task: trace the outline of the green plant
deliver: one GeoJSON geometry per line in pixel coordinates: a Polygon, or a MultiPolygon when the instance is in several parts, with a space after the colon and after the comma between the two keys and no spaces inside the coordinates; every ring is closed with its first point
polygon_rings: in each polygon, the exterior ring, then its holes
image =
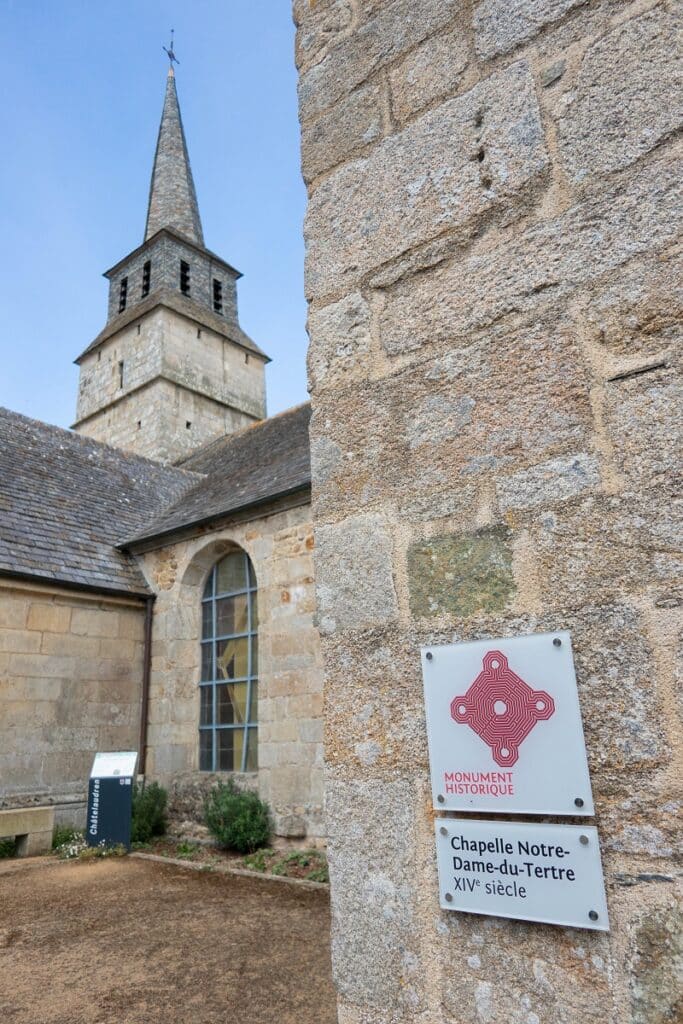
{"type": "Polygon", "coordinates": [[[85,846],[79,851],[77,855],[80,860],[86,861],[98,858],[117,857],[122,857],[127,855],[127,848],[121,844],[110,846],[102,841],[98,846],[92,847],[85,846]]]}
{"type": "Polygon", "coordinates": [[[314,849],[307,850],[294,850],[284,855],[271,869],[271,873],[277,875],[287,875],[299,877],[296,868],[303,869],[303,877],[309,880],[329,883],[329,877],[326,859],[322,852],[314,849]]]}
{"type": "Polygon", "coordinates": [[[240,790],[231,779],[224,783],[219,783],[207,796],[204,807],[206,825],[214,837],[222,847],[242,853],[250,853],[259,848],[267,845],[271,834],[271,822],[269,806],[254,793],[240,790]]]}
{"type": "Polygon", "coordinates": [[[54,828],[52,840],[52,849],[56,850],[63,845],[82,838],[82,832],[69,826],[58,826],[54,828]]]}
{"type": "Polygon", "coordinates": [[[72,830],[69,838],[55,847],[53,844],[53,849],[59,858],[63,860],[73,859],[79,857],[83,851],[87,849],[85,838],[83,833],[72,830]]]}
{"type": "Polygon", "coordinates": [[[309,872],[308,877],[307,875],[308,880],[322,883],[329,884],[329,870],[326,864],[309,872]]]}
{"type": "Polygon", "coordinates": [[[0,859],[7,859],[15,856],[16,852],[16,840],[13,838],[0,840],[0,859]]]}
{"type": "Polygon", "coordinates": [[[268,859],[273,856],[274,851],[269,848],[264,848],[245,857],[243,863],[250,870],[256,871],[264,873],[268,868],[268,859]]]}
{"type": "Polygon", "coordinates": [[[300,850],[294,850],[280,855],[274,850],[269,848],[260,850],[243,858],[243,863],[246,868],[263,873],[268,873],[278,876],[301,878],[324,883],[329,883],[329,878],[326,857],[323,851],[314,849],[300,850]]]}
{"type": "Polygon", "coordinates": [[[135,785],[133,791],[131,838],[132,843],[146,843],[154,836],[159,836],[165,834],[167,826],[166,812],[167,800],[167,791],[155,781],[143,786],[135,785]]]}
{"type": "Polygon", "coordinates": [[[175,856],[180,859],[193,859],[199,851],[199,846],[195,843],[184,841],[182,841],[176,844],[175,852],[175,856]]]}
{"type": "Polygon", "coordinates": [[[317,856],[317,852],[308,850],[302,851],[296,850],[287,854],[282,858],[285,864],[290,865],[297,865],[305,868],[306,867],[310,866],[312,860],[315,860],[317,856]]]}

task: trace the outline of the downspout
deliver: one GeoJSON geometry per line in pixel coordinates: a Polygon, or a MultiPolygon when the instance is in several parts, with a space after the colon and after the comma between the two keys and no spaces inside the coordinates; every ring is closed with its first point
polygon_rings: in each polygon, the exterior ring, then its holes
{"type": "Polygon", "coordinates": [[[147,736],[152,652],[152,630],[155,595],[151,595],[146,598],[143,656],[143,668],[141,702],[139,744],[138,775],[145,776],[146,764],[147,736]]]}

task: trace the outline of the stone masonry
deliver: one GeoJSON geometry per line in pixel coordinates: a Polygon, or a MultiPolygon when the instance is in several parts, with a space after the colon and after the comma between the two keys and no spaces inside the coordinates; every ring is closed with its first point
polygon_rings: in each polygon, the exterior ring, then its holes
{"type": "Polygon", "coordinates": [[[264,357],[243,350],[218,331],[192,320],[165,305],[158,305],[141,319],[132,321],[82,357],[77,415],[79,432],[137,454],[167,462],[176,461],[215,438],[249,425],[265,413],[264,357]]]}
{"type": "Polygon", "coordinates": [[[313,538],[309,502],[303,503],[273,506],[256,515],[229,520],[190,539],[167,543],[139,555],[141,566],[156,595],[154,618],[147,761],[148,774],[170,788],[173,816],[201,820],[203,796],[217,780],[225,780],[225,775],[198,771],[198,743],[201,613],[201,599],[206,578],[215,562],[237,545],[247,551],[254,567],[258,588],[259,616],[259,657],[258,774],[237,776],[240,784],[256,788],[271,806],[278,835],[322,837],[322,674],[318,634],[314,624],[313,538]]]}
{"type": "Polygon", "coordinates": [[[57,821],[82,827],[88,778],[96,750],[138,749],[143,652],[144,604],[140,601],[99,597],[62,589],[2,579],[0,587],[0,808],[46,804],[55,806],[57,821]]]}
{"type": "Polygon", "coordinates": [[[316,583],[325,680],[326,821],[332,878],[333,956],[342,1024],[659,1024],[680,1019],[680,899],[674,867],[680,848],[681,719],[676,687],[681,661],[680,521],[675,472],[681,449],[680,353],[674,346],[680,315],[680,173],[676,92],[680,5],[666,0],[367,0],[295,0],[303,170],[310,191],[306,226],[316,583]],[[565,628],[572,634],[612,927],[605,935],[439,911],[419,653],[420,645],[565,628]]]}

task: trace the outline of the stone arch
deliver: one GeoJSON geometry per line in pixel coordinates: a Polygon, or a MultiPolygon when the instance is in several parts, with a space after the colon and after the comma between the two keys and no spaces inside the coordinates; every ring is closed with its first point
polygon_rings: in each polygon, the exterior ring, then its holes
{"type": "Polygon", "coordinates": [[[216,562],[226,554],[233,550],[243,550],[249,556],[258,582],[258,570],[254,555],[247,544],[229,537],[218,537],[207,541],[204,545],[192,553],[180,579],[180,587],[185,588],[192,588],[202,592],[208,576],[216,562]]]}

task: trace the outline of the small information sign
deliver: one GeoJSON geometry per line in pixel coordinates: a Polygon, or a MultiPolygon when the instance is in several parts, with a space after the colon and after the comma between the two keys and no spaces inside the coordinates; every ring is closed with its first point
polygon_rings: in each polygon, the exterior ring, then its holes
{"type": "Polygon", "coordinates": [[[594,811],[569,632],[550,633],[423,648],[422,659],[428,741],[434,807],[438,809],[481,811],[520,814],[592,815],[594,811]]]}
{"type": "Polygon", "coordinates": [[[106,752],[96,754],[89,782],[86,833],[87,846],[114,846],[121,845],[130,848],[132,808],[132,791],[137,759],[137,752],[106,752]]]}
{"type": "Polygon", "coordinates": [[[436,823],[437,855],[441,908],[451,910],[566,926],[608,931],[609,924],[597,830],[591,826],[536,824],[454,819],[439,819],[436,823]]]}
{"type": "Polygon", "coordinates": [[[104,778],[133,777],[135,773],[137,758],[137,752],[125,751],[123,752],[100,752],[96,753],[91,773],[91,778],[104,778]]]}

